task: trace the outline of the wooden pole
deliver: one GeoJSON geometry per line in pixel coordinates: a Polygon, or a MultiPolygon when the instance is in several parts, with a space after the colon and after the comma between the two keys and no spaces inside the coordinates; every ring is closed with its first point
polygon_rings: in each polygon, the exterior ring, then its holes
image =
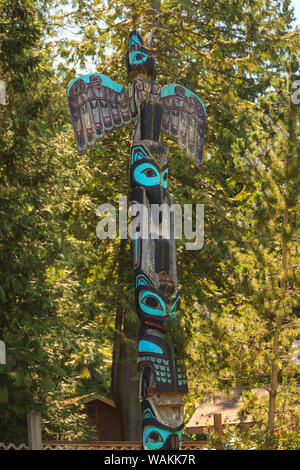
{"type": "MultiPolygon", "coordinates": [[[[193,93],[197,109],[191,117],[187,111],[191,92],[185,88],[171,84],[162,88],[155,80],[156,72],[155,54],[157,50],[152,47],[151,35],[144,41],[139,32],[135,30],[130,33],[126,61],[129,83],[128,94],[122,86],[102,74],[89,75],[84,81],[94,97],[91,103],[88,95],[77,89],[79,77],[70,83],[67,92],[78,152],[84,154],[102,138],[105,133],[131,122],[134,126],[130,156],[130,183],[132,191],[131,206],[132,213],[131,236],[133,243],[133,265],[135,276],[135,301],[136,311],[141,324],[138,335],[138,363],[142,372],[140,380],[139,395],[142,410],[143,448],[147,450],[180,449],[184,424],[184,406],[183,395],[188,391],[184,360],[177,353],[171,328],[164,326],[171,319],[170,327],[174,327],[180,304],[180,293],[177,281],[175,220],[171,210],[174,199],[168,191],[168,148],[159,140],[162,132],[178,141],[179,146],[200,166],[202,162],[205,124],[205,108],[201,100],[193,93]],[[182,129],[186,138],[178,140],[182,129]],[[171,119],[175,115],[174,125],[171,119]],[[163,221],[163,212],[166,216],[163,221]]],[[[158,15],[159,2],[153,2],[153,10],[158,15]]],[[[119,388],[126,390],[128,380],[119,388]]],[[[130,405],[127,400],[125,404],[130,413],[130,405]]],[[[128,318],[128,325],[133,322],[128,318]]]]}
{"type": "Polygon", "coordinates": [[[224,448],[222,441],[223,434],[222,419],[222,414],[214,414],[214,429],[217,434],[220,438],[221,443],[217,445],[216,444],[216,449],[219,450],[223,450],[224,448]]]}
{"type": "MultiPolygon", "coordinates": [[[[160,21],[158,17],[155,22],[154,36],[157,41],[159,37],[160,24],[160,21]]],[[[152,0],[152,7],[157,13],[158,15],[160,12],[161,4],[160,0],[152,0]]]]}
{"type": "Polygon", "coordinates": [[[6,349],[5,342],[1,340],[0,341],[0,364],[6,364],[6,349]]]}
{"type": "Polygon", "coordinates": [[[2,105],[6,105],[6,86],[4,81],[0,80],[0,104],[2,105]]]}
{"type": "Polygon", "coordinates": [[[31,411],[27,413],[27,421],[28,437],[28,441],[30,450],[42,450],[42,437],[41,416],[41,412],[37,411],[31,411]]]}

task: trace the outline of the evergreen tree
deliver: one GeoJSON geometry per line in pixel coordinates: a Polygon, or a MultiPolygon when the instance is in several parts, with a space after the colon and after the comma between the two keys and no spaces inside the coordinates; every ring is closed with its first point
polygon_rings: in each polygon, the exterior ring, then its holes
{"type": "MultiPolygon", "coordinates": [[[[185,331],[184,343],[188,352],[190,393],[187,409],[191,411],[195,401],[219,388],[266,386],[271,394],[263,412],[261,447],[276,447],[276,428],[288,429],[294,418],[292,410],[295,369],[289,361],[291,343],[295,337],[295,317],[299,311],[296,237],[298,180],[296,109],[291,97],[298,70],[290,51],[299,51],[298,32],[291,30],[292,10],[290,0],[170,1],[143,1],[69,1],[51,2],[27,0],[9,0],[0,2],[0,78],[6,82],[7,106],[0,106],[0,210],[2,223],[0,230],[0,336],[7,344],[7,365],[0,367],[0,441],[26,441],[26,410],[43,409],[45,436],[62,439],[91,437],[91,428],[78,419],[67,418],[66,398],[95,391],[113,396],[121,411],[126,439],[138,439],[139,418],[135,356],[137,321],[135,312],[130,240],[99,240],[96,235],[96,209],[102,203],[118,204],[118,196],[128,194],[128,155],[131,138],[129,129],[108,136],[85,156],[78,156],[68,113],[65,91],[70,80],[82,73],[98,71],[126,85],[125,54],[130,30],[141,27],[143,33],[151,30],[157,34],[159,84],[179,83],[196,92],[208,108],[204,168],[197,170],[170,141],[166,142],[170,149],[170,186],[177,203],[205,204],[205,243],[201,252],[185,251],[184,240],[178,242],[178,278],[182,286],[182,326],[185,331]]],[[[284,446],[292,445],[286,433],[284,446]]]]}
{"type": "MultiPolygon", "coordinates": [[[[287,42],[296,48],[297,34],[291,30],[292,10],[289,1],[247,1],[213,2],[209,1],[161,2],[159,12],[153,2],[119,1],[106,3],[97,0],[87,3],[82,1],[71,8],[66,23],[79,33],[75,39],[66,38],[59,45],[65,62],[60,65],[60,71],[68,80],[78,75],[73,64],[90,72],[97,70],[124,84],[126,80],[124,62],[129,30],[142,26],[142,33],[159,28],[158,53],[158,81],[163,85],[169,83],[181,83],[197,93],[208,107],[206,150],[207,161],[201,171],[195,169],[170,141],[170,179],[171,189],[180,204],[195,202],[205,204],[205,246],[199,253],[185,252],[182,243],[178,243],[178,271],[183,293],[183,318],[187,339],[192,337],[196,348],[191,347],[191,353],[195,360],[195,368],[191,357],[189,364],[192,396],[198,396],[219,387],[256,383],[244,370],[245,362],[239,362],[240,376],[231,362],[235,356],[224,330],[238,304],[236,293],[240,288],[238,276],[229,274],[244,268],[236,265],[232,252],[245,250],[244,232],[239,225],[243,203],[243,190],[246,176],[241,172],[235,157],[236,143],[254,129],[254,119],[259,108],[257,100],[270,86],[272,75],[282,72],[280,57],[285,54],[287,42]],[[203,343],[199,344],[199,333],[203,343]],[[199,372],[199,360],[202,368],[199,372]]],[[[108,137],[91,153],[96,160],[109,153],[113,142],[118,153],[118,162],[123,163],[118,168],[118,186],[126,193],[127,175],[126,170],[127,152],[130,140],[128,136],[114,134],[108,137]]],[[[133,321],[133,311],[127,307],[130,300],[129,272],[123,264],[122,268],[126,302],[122,308],[116,307],[118,333],[116,346],[119,351],[119,338],[126,340],[126,319],[133,321]]],[[[249,310],[246,302],[243,308],[244,316],[239,312],[240,322],[255,324],[257,320],[249,310]]],[[[115,168],[113,163],[105,176],[115,181],[115,168]]],[[[102,291],[107,290],[109,300],[112,291],[110,283],[107,279],[102,291]]],[[[117,273],[108,267],[112,280],[117,273]]],[[[119,246],[113,243],[114,258],[119,246]]],[[[127,244],[127,259],[129,263],[129,249],[127,244]]],[[[135,332],[129,339],[134,340],[135,332]]],[[[237,343],[240,334],[237,330],[237,343]]]]}
{"type": "MultiPolygon", "coordinates": [[[[89,347],[95,337],[99,345],[93,349],[93,359],[104,344],[82,312],[80,317],[72,296],[76,288],[76,281],[68,277],[71,273],[67,261],[80,251],[74,248],[68,239],[67,214],[74,201],[70,198],[74,166],[69,154],[64,149],[64,121],[67,115],[64,101],[65,93],[55,89],[56,83],[49,47],[44,41],[45,25],[48,11],[46,2],[22,1],[13,0],[8,2],[0,2],[1,23],[0,28],[0,74],[6,85],[6,106],[1,106],[0,135],[0,211],[1,215],[0,244],[0,337],[6,342],[7,364],[0,366],[0,440],[17,442],[27,441],[26,412],[32,409],[42,410],[43,417],[51,419],[54,406],[50,398],[57,400],[67,398],[61,392],[61,382],[66,382],[65,389],[74,394],[76,381],[80,385],[80,376],[86,377],[81,350],[88,350],[86,337],[90,334],[89,347]]],[[[106,389],[105,376],[101,372],[102,387],[106,389]]],[[[96,360],[98,367],[104,362],[96,360]]]]}

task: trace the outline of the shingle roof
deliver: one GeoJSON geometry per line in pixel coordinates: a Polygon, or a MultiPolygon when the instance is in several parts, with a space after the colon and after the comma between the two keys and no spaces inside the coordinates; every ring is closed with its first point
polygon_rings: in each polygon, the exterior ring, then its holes
{"type": "MultiPolygon", "coordinates": [[[[241,394],[244,388],[239,388],[237,389],[232,389],[229,394],[219,392],[212,398],[201,403],[197,408],[187,425],[187,432],[192,434],[203,431],[205,427],[213,426],[214,422],[214,414],[222,414],[222,424],[235,424],[240,422],[238,415],[238,411],[242,408],[241,394]]],[[[257,388],[253,390],[258,398],[268,395],[268,392],[262,388],[257,388]]],[[[253,418],[249,415],[244,422],[252,422],[253,418]]]]}
{"type": "Polygon", "coordinates": [[[84,403],[82,404],[88,403],[92,401],[97,400],[101,401],[112,407],[116,408],[114,401],[101,395],[97,393],[91,393],[93,394],[89,394],[81,396],[68,399],[64,401],[65,404],[70,403],[84,403]]]}

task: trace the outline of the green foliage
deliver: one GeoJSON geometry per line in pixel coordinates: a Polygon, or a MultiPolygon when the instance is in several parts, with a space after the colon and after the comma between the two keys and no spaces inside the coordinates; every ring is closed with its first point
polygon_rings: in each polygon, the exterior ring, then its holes
{"type": "MultiPolygon", "coordinates": [[[[228,427],[225,432],[223,441],[230,443],[232,450],[265,450],[265,437],[267,433],[268,409],[268,401],[267,397],[259,399],[252,392],[244,392],[243,397],[243,406],[240,411],[240,418],[242,423],[249,414],[254,418],[255,424],[248,427],[228,427]]],[[[284,385],[280,387],[277,403],[277,411],[274,435],[272,441],[272,448],[278,450],[298,450],[300,442],[299,437],[299,415],[297,412],[297,405],[298,401],[297,392],[296,381],[291,381],[289,388],[284,385]]]]}
{"type": "Polygon", "coordinates": [[[87,211],[88,203],[83,197],[76,197],[80,188],[81,179],[86,177],[86,169],[83,163],[72,157],[72,150],[65,145],[71,135],[65,123],[67,116],[64,89],[52,87],[56,82],[53,66],[48,47],[43,38],[44,26],[47,10],[43,3],[10,1],[1,4],[1,17],[5,18],[6,29],[1,32],[1,77],[7,84],[7,105],[0,109],[1,116],[0,149],[1,161],[0,210],[2,222],[0,232],[0,258],[1,262],[0,279],[1,290],[0,305],[0,331],[7,348],[7,364],[0,367],[0,385],[1,441],[26,442],[26,412],[32,409],[41,409],[44,417],[53,414],[53,403],[47,403],[47,397],[58,392],[61,380],[72,380],[71,395],[92,389],[108,393],[109,375],[107,371],[105,345],[100,322],[101,314],[95,292],[88,289],[89,263],[85,251],[88,232],[82,237],[76,222],[77,211],[87,211]],[[90,367],[90,379],[83,373],[84,367],[90,367]]]}
{"type": "MultiPolygon", "coordinates": [[[[280,439],[273,435],[273,448],[294,448],[296,444],[295,417],[292,410],[296,367],[290,360],[299,310],[297,227],[299,220],[299,181],[297,109],[290,101],[293,81],[298,80],[299,33],[291,29],[292,12],[289,1],[162,1],[160,12],[154,11],[152,1],[55,1],[9,0],[0,4],[0,77],[7,85],[7,105],[0,108],[0,337],[7,345],[7,365],[0,367],[0,441],[26,442],[26,410],[42,409],[45,438],[68,439],[90,439],[93,431],[80,414],[65,403],[66,399],[95,391],[109,395],[116,312],[122,312],[119,338],[128,343],[125,321],[135,323],[134,294],[130,241],[98,240],[95,232],[97,207],[102,203],[117,204],[119,196],[128,194],[128,155],[131,139],[129,128],[108,136],[85,156],[77,156],[65,93],[69,81],[84,72],[99,71],[126,85],[125,56],[129,30],[142,26],[142,32],[158,30],[158,80],[160,84],[180,83],[197,93],[208,108],[204,167],[199,171],[187,160],[172,142],[166,142],[170,149],[170,186],[177,203],[205,204],[205,245],[199,252],[185,251],[183,239],[177,246],[178,274],[183,300],[177,348],[186,357],[190,387],[186,418],[194,411],[195,403],[219,388],[269,386],[272,365],[278,364],[278,380],[286,389],[284,407],[279,397],[274,429],[281,428],[280,439]],[[278,351],[274,354],[274,330],[281,332],[278,351]],[[287,268],[282,267],[283,243],[287,245],[287,268]],[[287,208],[288,222],[283,217],[287,208]]],[[[257,426],[235,434],[237,448],[264,447],[267,427],[268,403],[248,405],[258,418],[257,426]]]]}

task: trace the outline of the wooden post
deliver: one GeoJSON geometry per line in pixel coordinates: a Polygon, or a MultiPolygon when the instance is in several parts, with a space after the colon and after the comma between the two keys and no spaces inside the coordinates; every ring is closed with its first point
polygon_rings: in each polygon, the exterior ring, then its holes
{"type": "Polygon", "coordinates": [[[41,412],[37,411],[31,411],[27,413],[27,421],[28,437],[29,449],[32,450],[42,450],[42,437],[41,416],[41,412]]]}
{"type": "Polygon", "coordinates": [[[0,104],[2,105],[6,105],[6,86],[4,81],[0,80],[0,104]]]}
{"type": "Polygon", "coordinates": [[[224,448],[222,441],[223,434],[222,421],[222,414],[214,414],[214,429],[217,434],[220,438],[221,442],[219,445],[216,445],[216,450],[223,450],[224,448]]]}
{"type": "Polygon", "coordinates": [[[0,341],[0,364],[6,364],[6,349],[5,342],[1,340],[0,341]]]}

